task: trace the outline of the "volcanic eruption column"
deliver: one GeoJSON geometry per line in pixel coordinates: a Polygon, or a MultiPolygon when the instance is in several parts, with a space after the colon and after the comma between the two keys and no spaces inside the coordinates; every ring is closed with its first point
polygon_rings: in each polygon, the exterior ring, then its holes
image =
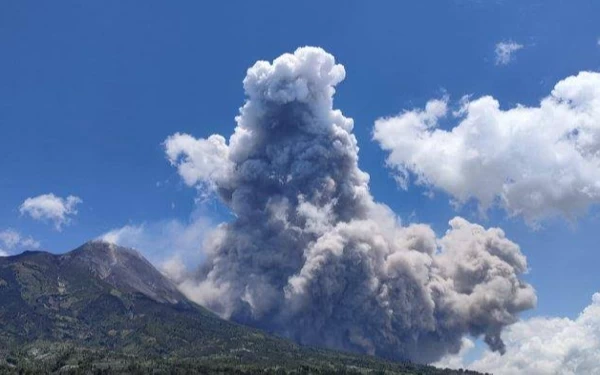
{"type": "Polygon", "coordinates": [[[236,118],[237,126],[228,141],[218,134],[200,140],[186,134],[174,134],[165,141],[167,156],[188,185],[214,192],[235,216],[235,220],[220,225],[206,244],[207,259],[194,279],[187,280],[180,286],[190,297],[226,318],[279,333],[303,343],[374,354],[391,358],[428,362],[458,351],[464,335],[482,335],[492,350],[503,351],[504,345],[500,337],[502,328],[516,321],[518,313],[536,305],[534,288],[518,279],[527,269],[526,259],[516,244],[507,239],[500,228],[487,229],[458,217],[451,219],[447,233],[439,239],[429,226],[421,224],[402,226],[394,213],[384,204],[375,202],[369,191],[369,176],[358,168],[358,148],[352,120],[333,108],[334,87],[345,78],[344,66],[335,63],[334,57],[319,48],[305,47],[279,57],[272,62],[260,61],[248,70],[243,82],[247,100],[236,118]]]}

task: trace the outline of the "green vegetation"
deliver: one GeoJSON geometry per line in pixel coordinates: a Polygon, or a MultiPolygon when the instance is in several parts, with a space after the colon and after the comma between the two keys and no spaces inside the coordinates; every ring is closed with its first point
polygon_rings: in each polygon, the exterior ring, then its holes
{"type": "Polygon", "coordinates": [[[225,321],[203,308],[184,299],[176,303],[160,303],[145,295],[122,287],[117,289],[114,276],[102,278],[90,270],[88,262],[74,261],[74,256],[60,256],[39,252],[29,252],[16,257],[0,258],[0,374],[7,373],[130,374],[184,374],[189,373],[246,374],[318,374],[333,373],[356,374],[447,374],[460,372],[406,363],[389,362],[378,358],[303,347],[286,340],[266,334],[258,330],[225,321]]]}

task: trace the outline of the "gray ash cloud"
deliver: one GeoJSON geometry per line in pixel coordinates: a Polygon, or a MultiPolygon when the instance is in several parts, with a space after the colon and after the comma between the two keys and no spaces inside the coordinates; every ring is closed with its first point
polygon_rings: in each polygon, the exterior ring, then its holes
{"type": "Polygon", "coordinates": [[[333,56],[318,48],[305,47],[279,57],[272,62],[260,61],[248,70],[244,83],[247,100],[236,117],[237,127],[228,140],[218,134],[200,140],[186,134],[174,134],[165,141],[166,155],[188,185],[216,194],[235,216],[234,220],[220,225],[205,243],[207,259],[196,276],[186,280],[179,286],[191,298],[228,319],[272,331],[302,343],[429,363],[448,353],[458,352],[464,335],[482,336],[492,349],[502,352],[504,347],[500,334],[504,328],[517,320],[518,313],[536,305],[534,289],[519,278],[527,271],[526,261],[518,245],[508,240],[499,228],[486,229],[459,217],[452,219],[444,236],[438,237],[429,226],[421,224],[403,226],[389,207],[374,201],[369,191],[369,176],[358,168],[358,147],[352,120],[333,108],[334,87],[345,78],[344,66],[336,64],[333,56]]]}

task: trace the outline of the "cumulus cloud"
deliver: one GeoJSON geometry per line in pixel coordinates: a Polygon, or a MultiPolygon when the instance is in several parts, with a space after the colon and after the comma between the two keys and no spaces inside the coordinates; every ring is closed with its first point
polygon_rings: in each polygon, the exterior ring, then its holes
{"type": "Polygon", "coordinates": [[[598,365],[600,361],[600,293],[596,293],[593,297],[592,304],[585,308],[576,319],[536,317],[515,324],[507,329],[504,338],[506,345],[506,353],[502,356],[489,351],[484,352],[481,358],[471,363],[465,363],[464,355],[468,353],[470,349],[468,343],[464,348],[459,356],[449,356],[436,364],[456,368],[466,368],[498,374],[529,374],[533,375],[580,374],[600,374],[600,369],[598,365]]]}
{"type": "Polygon", "coordinates": [[[0,256],[6,256],[17,251],[37,249],[40,247],[40,243],[29,236],[24,236],[18,232],[10,228],[0,231],[0,256]]]}
{"type": "Polygon", "coordinates": [[[336,63],[334,57],[319,48],[305,47],[279,57],[272,62],[260,61],[249,69],[243,83],[247,99],[236,118],[237,126],[229,139],[215,135],[203,140],[184,134],[173,135],[165,141],[167,157],[189,185],[207,187],[236,215],[233,221],[219,225],[205,241],[204,248],[207,258],[196,275],[181,282],[180,287],[191,298],[227,318],[278,333],[303,343],[425,362],[436,360],[446,353],[459,352],[464,335],[482,336],[493,350],[503,352],[502,330],[517,320],[518,313],[533,306],[537,300],[533,289],[519,278],[528,268],[519,247],[498,228],[487,229],[458,217],[451,220],[446,234],[439,238],[428,225],[415,224],[405,227],[388,207],[374,201],[369,191],[369,176],[358,168],[358,144],[352,132],[354,122],[332,107],[335,88],[345,77],[344,67],[336,63]]]}
{"type": "Polygon", "coordinates": [[[73,216],[77,214],[76,206],[82,202],[81,198],[71,195],[65,198],[62,198],[51,193],[44,194],[34,197],[27,198],[21,205],[19,209],[22,215],[28,215],[35,220],[50,221],[54,223],[56,230],[61,231],[63,226],[70,224],[73,216]]]}
{"type": "Polygon", "coordinates": [[[515,53],[525,47],[521,44],[517,43],[513,41],[504,41],[496,44],[495,49],[495,61],[496,65],[506,65],[513,61],[515,53]]]}
{"type": "Polygon", "coordinates": [[[210,185],[206,188],[212,188],[217,181],[223,181],[227,179],[227,175],[231,172],[232,164],[228,159],[228,155],[229,149],[226,144],[225,138],[219,135],[213,135],[206,139],[196,139],[189,135],[177,133],[169,137],[164,144],[167,157],[171,164],[177,167],[179,174],[187,185],[192,186],[202,186],[203,182],[210,185]]]}
{"type": "Polygon", "coordinates": [[[475,348],[475,343],[469,338],[463,337],[460,349],[458,353],[454,354],[450,354],[445,356],[441,359],[431,364],[436,367],[446,369],[446,368],[455,369],[464,369],[468,367],[465,363],[465,359],[468,354],[475,348]]]}
{"type": "Polygon", "coordinates": [[[210,219],[201,215],[193,215],[190,221],[186,222],[174,219],[134,225],[127,225],[120,228],[116,228],[100,236],[100,239],[126,247],[135,248],[142,252],[147,259],[154,264],[169,277],[175,281],[180,281],[187,276],[188,272],[198,266],[203,259],[202,244],[215,226],[210,219]]]}
{"type": "Polygon", "coordinates": [[[600,202],[600,73],[582,72],[557,83],[550,95],[542,99],[539,106],[530,107],[521,105],[503,110],[497,100],[489,96],[471,100],[463,98],[459,109],[450,114],[447,99],[429,101],[424,109],[409,110],[394,117],[380,119],[375,122],[374,138],[389,155],[386,162],[397,172],[398,181],[406,188],[410,175],[414,175],[418,184],[443,190],[460,203],[473,199],[477,200],[483,212],[496,203],[512,216],[521,215],[530,223],[535,225],[546,218],[560,215],[572,219],[585,212],[591,206],[600,202]],[[449,131],[439,127],[441,120],[448,120],[453,126],[449,131]]]}

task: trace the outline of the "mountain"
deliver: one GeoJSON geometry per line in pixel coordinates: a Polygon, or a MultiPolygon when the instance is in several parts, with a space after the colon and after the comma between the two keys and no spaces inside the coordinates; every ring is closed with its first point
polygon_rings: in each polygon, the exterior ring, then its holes
{"type": "Polygon", "coordinates": [[[101,241],[92,241],[75,250],[60,257],[67,269],[75,268],[88,270],[93,276],[106,282],[121,292],[132,293],[140,293],[157,302],[176,304],[187,300],[170,281],[166,279],[163,275],[136,250],[117,246],[113,244],[101,241]]]}
{"type": "Polygon", "coordinates": [[[101,241],[92,241],[68,253],[60,255],[36,251],[28,251],[16,256],[0,258],[0,372],[71,373],[284,373],[368,373],[373,371],[401,374],[445,374],[453,371],[405,363],[395,363],[370,357],[299,346],[287,340],[224,320],[190,301],[137,251],[101,241]]]}

